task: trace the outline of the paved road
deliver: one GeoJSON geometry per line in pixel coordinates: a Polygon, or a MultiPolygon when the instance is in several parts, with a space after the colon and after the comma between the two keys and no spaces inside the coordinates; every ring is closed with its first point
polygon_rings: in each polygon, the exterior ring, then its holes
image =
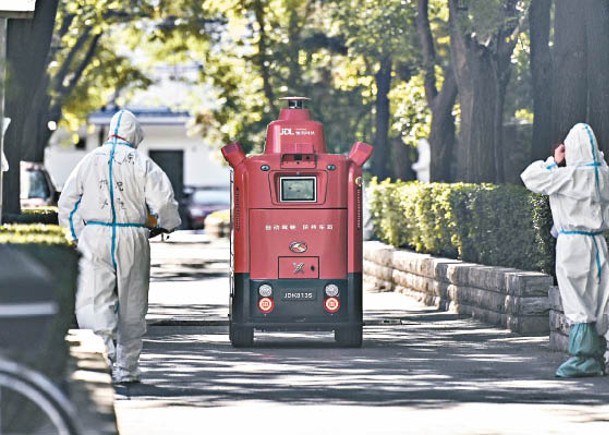
{"type": "Polygon", "coordinates": [[[303,333],[299,334],[257,333],[253,349],[233,349],[228,339],[227,317],[228,285],[227,279],[228,247],[227,241],[209,242],[206,237],[182,233],[171,237],[169,242],[153,244],[153,276],[150,299],[149,326],[142,361],[144,384],[116,390],[116,409],[120,434],[198,434],[215,431],[227,434],[546,434],[600,433],[609,431],[609,377],[574,380],[556,380],[552,373],[565,356],[548,350],[547,338],[521,337],[453,314],[436,312],[398,294],[367,291],[364,297],[365,317],[364,344],[361,349],[335,348],[332,333],[303,333]]]}

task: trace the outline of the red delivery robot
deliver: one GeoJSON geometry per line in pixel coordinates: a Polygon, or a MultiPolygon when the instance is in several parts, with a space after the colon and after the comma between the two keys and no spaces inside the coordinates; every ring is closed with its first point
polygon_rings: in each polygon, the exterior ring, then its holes
{"type": "Polygon", "coordinates": [[[288,97],[288,108],[281,109],[279,119],[268,124],[264,154],[246,157],[238,142],[222,147],[222,154],[231,167],[232,200],[231,209],[230,340],[234,347],[247,347],[253,344],[255,330],[333,330],[337,344],[348,347],[360,347],[362,342],[362,226],[362,167],[372,154],[372,146],[356,141],[348,156],[326,153],[323,124],[310,119],[309,110],[303,107],[304,97],[288,97]]]}

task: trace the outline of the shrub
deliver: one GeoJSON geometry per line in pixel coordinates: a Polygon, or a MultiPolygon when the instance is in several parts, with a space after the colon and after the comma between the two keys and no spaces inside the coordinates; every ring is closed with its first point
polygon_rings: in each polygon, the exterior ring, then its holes
{"type": "Polygon", "coordinates": [[[215,212],[210,213],[206,219],[209,218],[224,222],[230,222],[230,209],[224,209],[226,210],[213,211],[215,212]]]}
{"type": "Polygon", "coordinates": [[[230,235],[230,209],[226,209],[213,212],[205,218],[205,226],[206,232],[209,236],[214,237],[225,237],[230,235]]]}
{"type": "Polygon", "coordinates": [[[527,270],[537,270],[553,274],[554,257],[554,240],[550,234],[552,222],[547,198],[530,193],[523,187],[513,185],[424,183],[386,180],[380,183],[375,180],[371,183],[371,214],[377,238],[397,247],[407,247],[416,251],[487,265],[511,267],[527,270]]]}
{"type": "Polygon", "coordinates": [[[36,224],[7,224],[0,227],[0,243],[22,244],[26,243],[30,243],[48,245],[70,245],[65,235],[65,230],[57,225],[47,225],[38,223],[36,224]]]}
{"type": "Polygon", "coordinates": [[[8,214],[4,216],[2,221],[3,223],[24,224],[29,224],[36,223],[56,225],[58,224],[58,212],[57,207],[51,206],[46,207],[28,208],[22,209],[22,214],[8,214]]]}

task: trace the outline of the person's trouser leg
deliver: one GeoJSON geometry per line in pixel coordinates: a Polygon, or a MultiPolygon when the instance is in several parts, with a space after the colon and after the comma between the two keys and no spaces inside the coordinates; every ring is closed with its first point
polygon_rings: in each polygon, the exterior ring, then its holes
{"type": "Polygon", "coordinates": [[[142,300],[141,293],[142,288],[138,288],[140,295],[135,295],[135,290],[127,297],[122,299],[119,312],[119,324],[117,338],[117,354],[115,376],[115,382],[122,382],[139,381],[140,377],[140,373],[138,365],[143,346],[143,337],[146,332],[146,324],[145,317],[147,309],[147,302],[142,300]]]}
{"type": "Polygon", "coordinates": [[[598,334],[593,323],[573,324],[570,329],[569,342],[569,353],[571,356],[567,361],[560,366],[556,372],[556,376],[565,378],[603,375],[604,371],[599,359],[599,355],[602,349],[601,337],[598,334]]]}
{"type": "Polygon", "coordinates": [[[79,264],[79,272],[78,287],[75,300],[75,312],[79,328],[84,329],[90,329],[104,341],[108,358],[112,362],[116,360],[116,352],[115,343],[117,331],[118,311],[118,298],[116,292],[116,280],[114,270],[110,263],[96,254],[92,250],[92,243],[84,236],[79,243],[79,249],[83,254],[79,264]]]}
{"type": "Polygon", "coordinates": [[[140,380],[139,360],[143,345],[143,337],[146,332],[146,322],[145,318],[148,308],[148,298],[150,267],[149,247],[147,237],[140,241],[136,234],[120,234],[124,237],[136,235],[134,245],[138,246],[136,251],[125,250],[118,253],[118,276],[119,308],[117,342],[117,355],[115,375],[115,382],[131,382],[140,380]]]}

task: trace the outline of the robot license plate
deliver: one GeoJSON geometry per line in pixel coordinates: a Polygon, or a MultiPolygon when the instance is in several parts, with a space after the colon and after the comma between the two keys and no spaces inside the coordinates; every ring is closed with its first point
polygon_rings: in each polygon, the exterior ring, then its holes
{"type": "Polygon", "coordinates": [[[302,290],[295,291],[289,290],[284,291],[282,296],[282,300],[287,301],[312,301],[316,299],[316,293],[312,291],[302,290]]]}

